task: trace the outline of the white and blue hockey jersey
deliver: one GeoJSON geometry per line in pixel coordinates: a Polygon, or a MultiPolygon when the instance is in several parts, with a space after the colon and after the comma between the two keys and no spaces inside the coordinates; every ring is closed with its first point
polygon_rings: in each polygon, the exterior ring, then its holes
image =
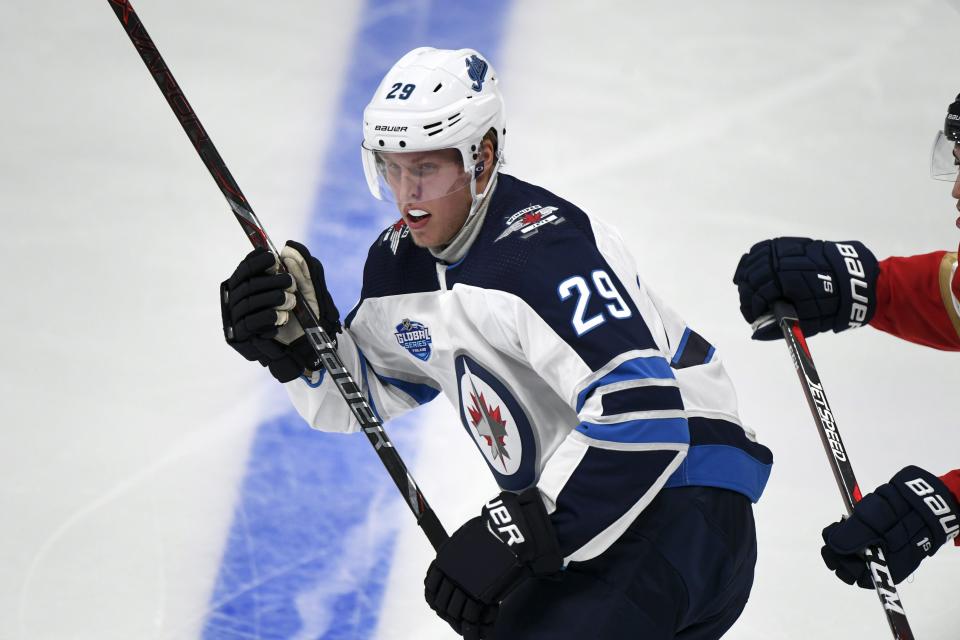
{"type": "MultiPolygon", "coordinates": [[[[738,419],[735,391],[714,348],[647,289],[637,273],[635,261],[617,233],[546,190],[501,173],[480,231],[463,260],[443,265],[427,250],[415,246],[400,225],[385,231],[369,250],[360,301],[346,318],[337,351],[384,422],[443,393],[458,409],[462,426],[483,455],[502,489],[519,492],[535,484],[543,497],[567,562],[591,559],[608,548],[664,487],[703,485],[736,490],[756,502],[769,476],[773,456],[738,419]]],[[[316,429],[350,432],[360,428],[334,385],[320,374],[309,382],[305,377],[285,385],[298,411],[316,429]]]]}

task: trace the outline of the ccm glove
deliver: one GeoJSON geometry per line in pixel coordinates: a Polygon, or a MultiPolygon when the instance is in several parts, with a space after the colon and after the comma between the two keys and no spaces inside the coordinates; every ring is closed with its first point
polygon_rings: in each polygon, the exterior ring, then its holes
{"type": "Polygon", "coordinates": [[[881,545],[894,583],[899,583],[914,572],[924,558],[933,555],[946,541],[955,537],[960,529],[960,509],[953,495],[939,478],[916,466],[908,466],[893,476],[890,482],[882,485],[858,502],[849,518],[827,526],[822,533],[825,544],[820,551],[825,563],[839,578],[848,584],[857,583],[860,587],[872,589],[873,585],[863,554],[868,545],[881,545]]]}
{"type": "Polygon", "coordinates": [[[861,243],[856,241],[834,242],[791,237],[760,241],[741,257],[733,278],[738,288],[742,316],[754,327],[753,340],[772,340],[783,336],[777,323],[760,323],[771,313],[776,300],[786,300],[796,308],[801,329],[808,336],[831,329],[836,332],[868,323],[876,311],[876,285],[879,264],[873,254],[861,243]]]}
{"type": "Polygon", "coordinates": [[[280,256],[288,273],[280,273],[277,256],[263,248],[256,248],[244,258],[229,279],[220,284],[220,296],[224,335],[228,344],[248,360],[261,362],[281,382],[288,382],[322,367],[292,311],[296,303],[295,291],[299,290],[318,318],[322,327],[334,340],[341,329],[338,312],[326,287],[322,264],[301,244],[289,240],[280,256]]]}
{"type": "Polygon", "coordinates": [[[531,576],[552,576],[561,570],[563,561],[555,532],[537,489],[533,487],[519,494],[504,492],[484,506],[481,515],[468,521],[441,546],[425,577],[425,597],[429,606],[459,634],[469,639],[490,638],[500,601],[523,580],[531,576]]]}

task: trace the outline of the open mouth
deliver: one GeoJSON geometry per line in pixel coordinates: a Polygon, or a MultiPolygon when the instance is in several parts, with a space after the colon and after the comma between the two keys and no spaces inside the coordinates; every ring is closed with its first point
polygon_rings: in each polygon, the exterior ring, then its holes
{"type": "Polygon", "coordinates": [[[431,217],[431,214],[425,211],[413,209],[404,213],[404,217],[407,223],[407,226],[411,229],[417,229],[426,225],[431,217]]]}

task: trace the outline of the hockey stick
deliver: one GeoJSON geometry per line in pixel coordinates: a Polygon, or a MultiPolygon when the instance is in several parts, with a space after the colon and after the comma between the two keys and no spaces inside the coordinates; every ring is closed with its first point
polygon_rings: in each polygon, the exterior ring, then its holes
{"type": "MultiPolygon", "coordinates": [[[[832,470],[843,499],[848,515],[852,514],[854,505],[862,496],[835,420],[803,333],[800,328],[795,309],[787,302],[775,302],[774,313],[789,349],[809,406],[815,421],[832,470]]],[[[913,640],[913,635],[882,551],[878,546],[872,546],[865,549],[865,560],[894,638],[898,640],[913,640]]]]}
{"type": "MultiPolygon", "coordinates": [[[[108,0],[134,46],[137,50],[206,167],[210,172],[254,247],[262,247],[279,254],[228,169],[128,0],[108,0]]],[[[294,312],[305,332],[317,358],[334,382],[398,488],[417,519],[418,523],[435,549],[448,537],[435,513],[429,506],[416,483],[382,427],[382,422],[373,411],[337,353],[330,337],[320,325],[315,315],[297,290],[297,303],[294,312]]]]}

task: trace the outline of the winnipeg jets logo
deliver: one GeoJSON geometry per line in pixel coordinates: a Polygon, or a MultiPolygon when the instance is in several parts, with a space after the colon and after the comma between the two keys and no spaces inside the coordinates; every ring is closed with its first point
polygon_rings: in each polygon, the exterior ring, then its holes
{"type": "Polygon", "coordinates": [[[483,60],[476,55],[472,55],[465,60],[469,78],[475,82],[471,87],[475,92],[480,92],[482,88],[488,68],[487,62],[483,60]]]}
{"type": "Polygon", "coordinates": [[[474,389],[470,396],[473,405],[467,407],[472,425],[490,448],[494,460],[501,459],[505,460],[510,458],[505,442],[506,434],[506,423],[501,417],[501,410],[499,406],[495,408],[488,405],[482,392],[478,394],[473,383],[474,389]]]}
{"type": "Polygon", "coordinates": [[[510,216],[506,222],[507,228],[493,241],[496,242],[511,235],[515,232],[519,232],[524,239],[531,237],[536,234],[541,227],[547,224],[556,225],[564,222],[564,218],[556,215],[557,207],[549,206],[532,205],[510,216]]]}
{"type": "Polygon", "coordinates": [[[384,232],[381,238],[381,244],[388,244],[393,254],[396,255],[400,241],[409,235],[409,229],[403,219],[400,219],[384,232]]]}
{"type": "Polygon", "coordinates": [[[520,466],[521,457],[521,447],[520,438],[510,410],[492,387],[470,371],[469,367],[465,365],[460,382],[461,404],[466,424],[468,424],[478,446],[494,469],[506,475],[513,475],[520,466]]]}

